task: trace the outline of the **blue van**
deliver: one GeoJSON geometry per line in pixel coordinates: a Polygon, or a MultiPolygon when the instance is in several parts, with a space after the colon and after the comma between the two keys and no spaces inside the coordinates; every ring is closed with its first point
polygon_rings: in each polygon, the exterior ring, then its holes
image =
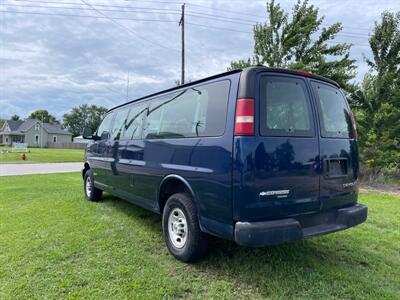
{"type": "Polygon", "coordinates": [[[107,113],[97,131],[93,134],[89,128],[84,128],[84,137],[93,140],[86,152],[83,172],[85,197],[91,201],[100,201],[104,191],[162,215],[163,230],[168,250],[178,259],[185,262],[199,260],[207,252],[207,238],[209,234],[227,239],[246,246],[267,246],[343,230],[364,222],[367,217],[367,207],[357,203],[358,189],[357,181],[359,169],[356,128],[353,116],[343,93],[335,81],[304,72],[262,67],[251,67],[224,73],[147,96],[113,108],[107,113]]]}

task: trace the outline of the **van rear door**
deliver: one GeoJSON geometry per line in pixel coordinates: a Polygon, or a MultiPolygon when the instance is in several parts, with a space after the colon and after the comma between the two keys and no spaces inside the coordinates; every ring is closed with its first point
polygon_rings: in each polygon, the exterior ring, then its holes
{"type": "Polygon", "coordinates": [[[342,92],[336,87],[327,83],[313,80],[311,80],[311,85],[315,96],[319,118],[320,136],[320,162],[322,171],[320,183],[320,194],[321,208],[326,209],[354,204],[357,200],[357,186],[356,182],[358,175],[358,151],[355,137],[356,133],[353,124],[352,114],[348,104],[342,92]]]}
{"type": "Polygon", "coordinates": [[[276,219],[300,214],[316,212],[320,210],[319,191],[319,149],[315,111],[311,100],[309,87],[304,77],[278,73],[263,73],[258,80],[255,105],[256,117],[256,136],[236,136],[234,146],[234,219],[242,221],[251,221],[276,219]]]}

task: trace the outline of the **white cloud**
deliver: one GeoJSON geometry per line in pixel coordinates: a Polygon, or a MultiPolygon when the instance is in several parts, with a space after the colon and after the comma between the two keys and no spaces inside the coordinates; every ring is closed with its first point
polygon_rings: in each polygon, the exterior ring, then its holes
{"type": "MultiPolygon", "coordinates": [[[[159,19],[176,22],[153,22],[118,20],[120,27],[106,19],[0,13],[0,118],[7,118],[16,113],[23,117],[36,109],[47,109],[59,118],[73,106],[88,103],[111,107],[125,101],[127,76],[130,72],[130,99],[138,97],[173,86],[175,80],[180,79],[180,29],[178,25],[180,4],[173,4],[115,0],[105,2],[91,0],[91,4],[131,6],[133,11],[125,13],[104,11],[109,16],[137,19],[159,19]],[[136,9],[142,7],[163,9],[153,14],[150,10],[136,9]]],[[[220,30],[186,24],[187,78],[194,80],[225,71],[231,61],[250,57],[253,51],[252,34],[220,30]]],[[[338,1],[310,0],[326,18],[326,25],[342,21],[347,36],[340,36],[339,40],[356,44],[350,53],[359,66],[356,80],[360,81],[367,69],[362,55],[370,56],[367,33],[384,10],[400,10],[400,1],[338,1]]],[[[188,1],[186,22],[251,32],[251,24],[228,23],[196,16],[197,12],[222,15],[242,23],[262,21],[265,14],[265,1],[226,0],[210,1],[188,1]],[[226,10],[241,12],[236,15],[226,10]]],[[[1,10],[52,14],[59,13],[99,16],[95,11],[81,11],[76,9],[36,8],[27,5],[62,7],[62,4],[41,4],[21,1],[7,0],[1,10]],[[7,6],[8,4],[25,6],[7,6]]],[[[289,11],[296,1],[281,1],[282,6],[289,11]]],[[[80,1],[73,7],[84,8],[80,1]]]]}

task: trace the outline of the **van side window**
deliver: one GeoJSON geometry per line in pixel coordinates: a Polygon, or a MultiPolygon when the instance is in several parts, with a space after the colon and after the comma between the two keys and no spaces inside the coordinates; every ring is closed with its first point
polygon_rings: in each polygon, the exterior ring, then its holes
{"type": "Polygon", "coordinates": [[[121,137],[124,129],[127,116],[129,112],[129,107],[125,106],[116,111],[116,113],[112,128],[111,135],[111,140],[119,140],[121,137]]]}
{"type": "Polygon", "coordinates": [[[311,111],[310,102],[305,84],[303,80],[295,78],[272,76],[262,76],[260,82],[260,130],[262,135],[273,136],[302,136],[307,137],[314,136],[314,132],[311,111]]]}
{"type": "Polygon", "coordinates": [[[147,111],[147,104],[145,103],[139,103],[137,104],[133,104],[128,115],[123,136],[124,139],[140,139],[141,137],[142,126],[143,118],[145,115],[147,111]]]}
{"type": "Polygon", "coordinates": [[[97,131],[97,136],[101,137],[101,139],[107,139],[111,128],[110,129],[113,120],[114,112],[112,112],[105,116],[97,131]]]}
{"type": "Polygon", "coordinates": [[[225,80],[218,82],[191,87],[157,98],[150,103],[146,124],[144,131],[144,137],[148,139],[153,138],[176,138],[204,136],[218,136],[223,134],[225,129],[228,102],[230,86],[230,80],[225,80]]]}
{"type": "Polygon", "coordinates": [[[353,138],[353,133],[351,115],[348,106],[344,97],[340,90],[336,88],[323,84],[312,82],[312,86],[317,97],[317,103],[320,122],[321,130],[321,134],[323,137],[340,138],[353,138]]]}

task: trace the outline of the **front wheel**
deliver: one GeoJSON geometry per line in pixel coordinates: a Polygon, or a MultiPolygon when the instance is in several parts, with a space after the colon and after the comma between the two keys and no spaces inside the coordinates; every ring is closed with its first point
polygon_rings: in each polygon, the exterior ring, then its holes
{"type": "Polygon", "coordinates": [[[191,262],[199,260],[204,257],[207,252],[207,246],[208,246],[206,234],[201,231],[198,220],[195,206],[191,198],[186,194],[178,193],[173,195],[168,199],[163,212],[163,230],[166,243],[169,252],[179,260],[186,262],[191,262]]]}
{"type": "Polygon", "coordinates": [[[99,202],[102,198],[102,190],[99,189],[94,186],[94,179],[92,170],[89,169],[85,174],[84,179],[84,186],[85,198],[89,201],[99,202]]]}

